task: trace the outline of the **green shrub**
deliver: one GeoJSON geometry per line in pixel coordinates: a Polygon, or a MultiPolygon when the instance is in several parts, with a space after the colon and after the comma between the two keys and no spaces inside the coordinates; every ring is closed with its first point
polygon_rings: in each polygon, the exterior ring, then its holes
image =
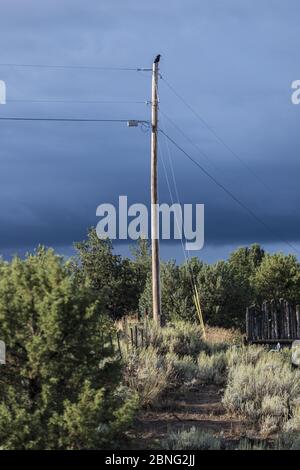
{"type": "Polygon", "coordinates": [[[169,365],[154,347],[150,346],[146,348],[139,348],[131,350],[125,356],[124,378],[125,384],[138,393],[141,407],[154,404],[166,389],[169,385],[170,379],[172,375],[172,367],[170,363],[169,365]]]}
{"type": "Polygon", "coordinates": [[[226,408],[230,411],[246,417],[252,421],[258,423],[263,434],[267,435],[282,428],[287,421],[290,412],[293,408],[293,404],[299,396],[300,390],[300,375],[299,371],[293,371],[290,365],[286,360],[284,355],[264,351],[260,349],[249,348],[249,351],[242,351],[239,359],[235,352],[229,361],[230,366],[229,370],[227,386],[224,394],[223,401],[226,408]]]}
{"type": "Polygon", "coordinates": [[[292,414],[291,418],[287,421],[284,427],[284,431],[289,432],[300,432],[300,408],[299,404],[296,404],[293,408],[292,414]]]}
{"type": "Polygon", "coordinates": [[[199,430],[193,427],[188,430],[185,430],[171,433],[162,443],[162,449],[169,450],[221,450],[221,440],[213,436],[213,434],[199,430]]]}
{"type": "Polygon", "coordinates": [[[7,347],[7,364],[1,367],[0,394],[0,447],[7,450],[42,449],[100,449],[114,447],[123,440],[122,434],[126,425],[130,423],[136,404],[136,398],[134,394],[120,396],[116,391],[120,385],[122,372],[120,360],[115,354],[110,343],[114,330],[112,323],[105,314],[105,306],[95,298],[89,287],[79,281],[70,268],[70,263],[65,261],[53,251],[41,247],[32,255],[28,255],[22,260],[16,256],[10,263],[0,264],[0,314],[1,336],[7,347]]]}
{"type": "Polygon", "coordinates": [[[277,449],[282,450],[300,450],[300,437],[299,432],[295,432],[289,431],[291,432],[285,432],[280,435],[277,444],[277,449]]]}
{"type": "Polygon", "coordinates": [[[163,329],[163,341],[165,346],[169,351],[179,355],[180,356],[187,356],[185,355],[196,357],[199,353],[204,348],[204,344],[201,329],[199,325],[194,323],[190,323],[182,321],[178,321],[170,325],[163,329]]]}
{"type": "Polygon", "coordinates": [[[172,384],[179,386],[184,384],[188,386],[193,384],[193,383],[197,382],[198,378],[198,370],[199,372],[198,366],[194,360],[191,356],[186,356],[180,357],[173,353],[168,353],[166,356],[166,361],[172,369],[172,384]]]}
{"type": "Polygon", "coordinates": [[[242,439],[239,443],[238,447],[234,450],[243,450],[241,451],[248,450],[266,450],[267,448],[266,443],[264,442],[258,441],[260,442],[254,442],[248,439],[242,439]]]}
{"type": "Polygon", "coordinates": [[[209,355],[204,352],[201,352],[198,357],[197,363],[198,365],[198,378],[201,383],[209,384],[210,383],[221,384],[225,382],[226,378],[226,372],[227,362],[226,353],[220,352],[215,354],[209,355]]]}
{"type": "Polygon", "coordinates": [[[238,347],[234,346],[227,351],[227,358],[229,367],[233,367],[236,365],[242,364],[246,365],[250,364],[251,365],[255,365],[260,358],[267,350],[262,346],[250,345],[252,346],[246,346],[238,347]]]}
{"type": "Polygon", "coordinates": [[[280,416],[268,415],[263,416],[261,417],[260,424],[260,433],[263,438],[266,438],[272,434],[276,433],[280,428],[281,422],[280,416]]]}
{"type": "Polygon", "coordinates": [[[174,353],[182,357],[187,355],[196,357],[205,346],[201,329],[199,325],[195,323],[191,323],[182,321],[178,321],[168,324],[163,328],[158,327],[154,322],[147,320],[144,324],[145,337],[147,344],[157,348],[160,354],[166,354],[170,352],[174,353]]]}

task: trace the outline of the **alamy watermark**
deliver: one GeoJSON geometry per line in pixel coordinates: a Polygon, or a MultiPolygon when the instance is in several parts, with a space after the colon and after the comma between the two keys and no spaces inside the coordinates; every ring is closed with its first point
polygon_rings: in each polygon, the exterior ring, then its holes
{"type": "MultiPolygon", "coordinates": [[[[157,216],[158,226],[157,233],[151,234],[151,238],[166,240],[185,240],[185,246],[186,250],[202,250],[204,243],[204,204],[184,204],[181,206],[178,202],[171,205],[164,203],[152,205],[157,216]]],[[[125,240],[129,239],[134,240],[141,238],[149,239],[149,216],[147,206],[141,203],[136,203],[128,206],[127,196],[123,195],[119,197],[119,204],[117,209],[113,204],[108,203],[100,204],[96,210],[96,215],[101,218],[96,227],[96,231],[98,238],[109,238],[113,240],[125,240]]]]}
{"type": "Polygon", "coordinates": [[[6,104],[6,85],[4,81],[2,80],[0,80],[0,105],[2,104],[6,104]]]}
{"type": "Polygon", "coordinates": [[[300,80],[294,80],[291,85],[291,88],[294,90],[291,96],[291,100],[293,104],[297,105],[300,104],[300,80]]]}

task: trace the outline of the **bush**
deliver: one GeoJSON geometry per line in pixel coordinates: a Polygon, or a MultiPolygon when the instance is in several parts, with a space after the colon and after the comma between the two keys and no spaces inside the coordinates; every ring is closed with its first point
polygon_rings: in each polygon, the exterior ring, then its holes
{"type": "Polygon", "coordinates": [[[299,432],[295,432],[291,431],[289,432],[285,432],[280,435],[277,444],[277,448],[280,450],[300,450],[300,437],[299,432]]]}
{"type": "Polygon", "coordinates": [[[230,348],[227,353],[228,365],[229,367],[233,367],[240,364],[249,365],[255,365],[260,358],[267,351],[263,346],[259,346],[253,345],[255,346],[250,346],[234,347],[230,348]]]}
{"type": "Polygon", "coordinates": [[[154,347],[150,346],[146,348],[139,348],[131,350],[125,355],[124,380],[125,384],[138,394],[141,407],[142,406],[153,405],[158,400],[169,385],[170,379],[172,375],[172,367],[158,352],[154,347]]]}
{"type": "Polygon", "coordinates": [[[105,308],[94,296],[86,285],[79,282],[70,269],[70,265],[52,251],[40,247],[34,255],[29,255],[23,260],[16,257],[11,262],[0,265],[0,313],[1,335],[7,346],[7,363],[1,369],[0,394],[0,448],[5,449],[101,449],[117,445],[125,428],[131,421],[136,404],[135,394],[115,396],[121,380],[121,364],[111,347],[109,340],[114,333],[113,326],[105,314],[105,308]]]}
{"type": "Polygon", "coordinates": [[[209,355],[202,351],[198,357],[197,363],[199,368],[198,373],[198,378],[201,383],[209,384],[210,383],[221,384],[225,382],[226,378],[226,374],[227,362],[226,353],[220,352],[215,354],[209,355]]]}
{"type": "Polygon", "coordinates": [[[183,385],[189,386],[198,381],[198,374],[199,370],[197,365],[193,358],[189,356],[185,356],[181,357],[181,358],[174,353],[168,353],[166,356],[166,362],[171,366],[172,370],[172,385],[178,386],[183,385]]]}
{"type": "Polygon", "coordinates": [[[267,435],[282,428],[287,421],[290,411],[293,407],[293,402],[299,397],[300,389],[300,373],[292,370],[290,365],[286,360],[284,355],[272,353],[264,351],[260,348],[248,348],[250,350],[242,352],[238,361],[238,354],[235,352],[231,358],[231,364],[229,370],[228,381],[223,400],[224,405],[230,411],[245,416],[253,422],[257,422],[263,434],[267,435]]]}
{"type": "Polygon", "coordinates": [[[167,450],[221,450],[221,440],[213,436],[213,434],[199,430],[193,427],[188,430],[185,430],[171,433],[162,443],[162,449],[167,450]]]}
{"type": "Polygon", "coordinates": [[[226,345],[233,344],[238,344],[242,343],[242,335],[240,331],[232,328],[227,328],[215,327],[207,326],[206,329],[206,338],[208,342],[215,344],[228,344],[226,345]]]}
{"type": "Polygon", "coordinates": [[[300,406],[298,405],[296,405],[293,409],[292,415],[291,417],[286,423],[284,427],[284,431],[289,432],[300,432],[300,406]]]}
{"type": "Polygon", "coordinates": [[[265,443],[263,442],[254,442],[248,439],[242,439],[239,443],[238,447],[234,450],[243,450],[241,451],[250,450],[266,450],[267,448],[265,443]]]}
{"type": "Polygon", "coordinates": [[[145,338],[146,343],[157,349],[159,353],[164,355],[170,352],[179,355],[180,357],[189,355],[190,356],[197,357],[200,351],[205,348],[202,331],[199,324],[180,321],[169,323],[163,328],[158,327],[152,320],[146,320],[143,325],[145,338]]]}
{"type": "Polygon", "coordinates": [[[181,357],[186,355],[196,357],[199,353],[204,347],[203,337],[201,329],[199,325],[195,323],[190,323],[182,321],[178,321],[162,329],[163,335],[163,339],[164,347],[168,349],[169,351],[179,355],[181,357]]]}

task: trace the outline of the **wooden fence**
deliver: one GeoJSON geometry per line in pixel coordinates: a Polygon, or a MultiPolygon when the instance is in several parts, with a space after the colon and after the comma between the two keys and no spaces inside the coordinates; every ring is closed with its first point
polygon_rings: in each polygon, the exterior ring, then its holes
{"type": "Polygon", "coordinates": [[[300,339],[300,305],[294,306],[282,299],[278,302],[272,301],[271,302],[265,301],[261,306],[253,305],[247,308],[246,317],[246,338],[249,343],[271,343],[275,342],[286,343],[290,343],[296,339],[300,339]]]}

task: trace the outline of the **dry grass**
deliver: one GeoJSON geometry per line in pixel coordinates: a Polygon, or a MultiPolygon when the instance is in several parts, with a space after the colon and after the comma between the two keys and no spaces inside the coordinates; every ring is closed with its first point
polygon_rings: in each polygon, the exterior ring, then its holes
{"type": "Polygon", "coordinates": [[[156,349],[151,346],[147,348],[140,348],[129,350],[124,358],[125,367],[124,368],[124,382],[130,389],[138,393],[140,404],[143,407],[155,404],[169,385],[170,379],[173,374],[172,364],[166,362],[156,349]]]}
{"type": "Polygon", "coordinates": [[[223,384],[226,380],[227,356],[226,352],[221,351],[211,355],[206,354],[205,352],[201,352],[198,357],[197,361],[198,369],[198,379],[200,383],[207,384],[214,384],[219,385],[223,384]]]}
{"type": "Polygon", "coordinates": [[[294,408],[294,402],[300,397],[300,375],[298,371],[292,370],[291,365],[284,354],[269,352],[260,348],[252,346],[252,347],[241,348],[230,355],[229,360],[229,371],[227,384],[223,400],[223,402],[228,411],[244,416],[258,426],[262,436],[265,437],[278,431],[282,430],[294,408]]]}
{"type": "Polygon", "coordinates": [[[193,427],[188,430],[185,430],[171,433],[162,443],[162,449],[167,450],[221,450],[221,440],[216,437],[211,433],[200,430],[193,427]]]}
{"type": "Polygon", "coordinates": [[[225,343],[230,345],[235,344],[241,344],[243,339],[243,337],[240,331],[235,329],[228,329],[216,327],[208,327],[210,326],[206,327],[206,341],[212,344],[225,344],[225,343]]]}

